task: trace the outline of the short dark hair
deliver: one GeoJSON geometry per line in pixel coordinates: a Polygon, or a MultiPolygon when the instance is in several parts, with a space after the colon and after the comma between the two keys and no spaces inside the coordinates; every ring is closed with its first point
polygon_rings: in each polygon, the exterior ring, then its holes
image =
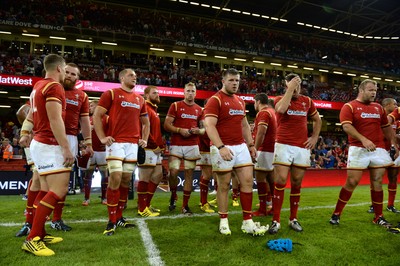
{"type": "Polygon", "coordinates": [[[222,77],[224,78],[228,75],[240,75],[240,74],[238,70],[233,68],[231,68],[224,70],[222,73],[222,77]]]}
{"type": "Polygon", "coordinates": [[[44,59],[44,63],[43,61],[45,71],[52,71],[56,69],[58,65],[65,65],[65,61],[64,58],[59,55],[55,54],[48,54],[44,59]]]}
{"type": "Polygon", "coordinates": [[[298,77],[299,77],[299,75],[294,73],[289,73],[289,74],[285,76],[285,80],[288,82],[292,80],[293,78],[298,77]]]}
{"type": "Polygon", "coordinates": [[[259,93],[255,95],[254,98],[255,101],[260,101],[261,104],[268,104],[268,95],[265,93],[259,93]]]}

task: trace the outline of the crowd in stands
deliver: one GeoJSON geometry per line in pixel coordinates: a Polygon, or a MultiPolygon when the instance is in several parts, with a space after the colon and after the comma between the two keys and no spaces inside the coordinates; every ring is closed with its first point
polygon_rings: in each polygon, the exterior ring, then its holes
{"type": "Polygon", "coordinates": [[[317,61],[338,64],[342,66],[353,66],[384,74],[389,73],[400,75],[400,51],[386,46],[377,46],[363,47],[358,45],[346,44],[298,35],[281,33],[259,28],[200,18],[190,17],[158,11],[123,6],[89,1],[80,1],[76,2],[63,0],[55,2],[50,0],[34,0],[30,1],[16,0],[3,0],[0,5],[0,15],[3,19],[7,20],[65,26],[102,31],[108,31],[149,36],[176,41],[189,42],[208,45],[212,45],[255,52],[272,56],[296,58],[307,61],[317,61]],[[328,58],[322,59],[323,55],[328,58]]]}

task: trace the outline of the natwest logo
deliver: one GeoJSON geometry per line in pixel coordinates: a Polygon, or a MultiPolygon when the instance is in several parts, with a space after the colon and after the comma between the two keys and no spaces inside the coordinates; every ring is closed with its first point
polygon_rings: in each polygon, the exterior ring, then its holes
{"type": "Polygon", "coordinates": [[[6,77],[0,75],[0,84],[4,85],[8,85],[25,86],[31,86],[33,85],[33,81],[32,78],[23,78],[14,76],[10,76],[6,77]]]}

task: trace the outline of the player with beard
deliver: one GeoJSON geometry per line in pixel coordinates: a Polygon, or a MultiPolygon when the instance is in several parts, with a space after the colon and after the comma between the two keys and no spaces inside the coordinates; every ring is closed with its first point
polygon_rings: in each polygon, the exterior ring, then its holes
{"type": "Polygon", "coordinates": [[[103,234],[107,236],[113,235],[117,226],[125,228],[134,227],[135,225],[126,221],[122,214],[128,199],[128,194],[132,173],[136,167],[138,151],[138,145],[145,149],[149,137],[150,125],[144,98],[134,91],[137,79],[136,73],[131,69],[124,69],[119,74],[119,78],[121,83],[121,87],[104,92],[101,97],[98,105],[94,112],[93,119],[95,131],[101,142],[106,145],[106,156],[108,169],[110,173],[107,192],[107,201],[109,221],[103,234]],[[107,127],[107,131],[104,130],[102,119],[107,113],[109,116],[107,127]]]}
{"type": "Polygon", "coordinates": [[[201,130],[199,126],[202,110],[200,106],[195,103],[196,89],[195,84],[190,82],[185,85],[184,92],[184,100],[172,103],[168,111],[164,124],[165,130],[172,133],[169,160],[169,168],[170,172],[169,183],[171,194],[169,209],[171,211],[176,208],[178,178],[177,178],[180,168],[181,160],[184,160],[184,177],[185,179],[183,191],[183,201],[181,211],[184,214],[189,215],[193,214],[188,205],[192,189],[192,185],[194,169],[196,165],[196,161],[201,158],[198,143],[198,134],[204,134],[205,130],[201,130]]]}
{"type": "Polygon", "coordinates": [[[240,183],[240,197],[243,219],[241,229],[244,233],[255,235],[264,235],[268,228],[252,221],[253,171],[253,160],[256,156],[256,152],[252,138],[250,127],[246,117],[246,110],[245,101],[236,95],[239,88],[240,78],[239,72],[235,69],[230,68],[222,73],[222,89],[209,99],[204,109],[206,131],[212,143],[210,150],[212,169],[216,174],[218,181],[217,199],[220,219],[219,232],[224,235],[230,235],[231,231],[229,227],[228,218],[228,195],[230,184],[232,171],[235,171],[240,183]]]}
{"type": "MultiPolygon", "coordinates": [[[[79,149],[78,146],[78,140],[79,128],[80,128],[87,147],[86,152],[92,156],[93,154],[91,135],[91,129],[89,117],[89,103],[87,94],[81,90],[75,88],[76,83],[79,79],[80,72],[78,66],[73,63],[67,63],[65,70],[65,75],[64,86],[66,102],[66,107],[65,128],[71,151],[76,158],[79,149]]],[[[54,210],[52,220],[50,224],[54,230],[70,231],[72,228],[64,223],[62,219],[62,211],[64,206],[65,198],[63,198],[58,203],[54,210]]],[[[73,174],[71,171],[72,178],[74,178],[73,174]]]]}
{"type": "Polygon", "coordinates": [[[157,106],[160,102],[160,99],[157,87],[153,86],[149,86],[144,89],[144,97],[146,100],[146,107],[150,123],[150,132],[147,146],[145,150],[146,154],[146,159],[144,163],[139,166],[139,180],[137,188],[138,200],[138,214],[143,217],[151,217],[160,215],[160,210],[152,207],[151,204],[151,200],[163,176],[162,173],[162,153],[165,147],[162,137],[160,117],[157,112],[157,106]]]}
{"type": "Polygon", "coordinates": [[[49,249],[46,245],[61,242],[63,238],[47,235],[45,229],[45,223],[47,218],[51,213],[59,201],[63,199],[67,193],[69,174],[74,161],[74,157],[71,151],[65,131],[64,121],[66,104],[65,103],[65,93],[61,84],[64,80],[65,74],[65,60],[60,56],[53,54],[45,56],[44,63],[46,74],[44,79],[36,83],[31,93],[30,100],[32,107],[22,126],[20,144],[26,147],[30,145],[31,156],[37,168],[41,181],[41,190],[36,197],[38,203],[31,230],[21,249],[38,256],[51,256],[55,254],[53,250],[49,249]],[[29,143],[30,139],[29,135],[33,129],[34,135],[34,139],[29,143]]]}
{"type": "Polygon", "coordinates": [[[387,167],[394,164],[389,154],[385,149],[384,137],[395,147],[395,158],[397,158],[398,152],[397,145],[394,132],[391,127],[384,109],[380,104],[374,102],[377,92],[377,84],[375,80],[366,79],[359,84],[357,98],[343,106],[340,113],[340,119],[343,129],[348,135],[349,145],[347,168],[347,180],[340,192],[336,207],[329,222],[333,225],[339,225],[340,216],[344,208],[349,200],[362,177],[364,168],[369,170],[371,186],[371,196],[375,215],[372,223],[389,229],[392,225],[385,219],[382,212],[383,206],[383,198],[382,179],[387,167]]]}
{"type": "MultiPolygon", "coordinates": [[[[101,175],[101,203],[105,205],[107,204],[106,198],[106,194],[108,181],[107,172],[106,149],[105,145],[101,143],[93,127],[93,115],[94,111],[98,104],[98,100],[92,100],[89,105],[89,114],[91,126],[92,140],[92,147],[94,152],[93,156],[88,160],[89,168],[85,174],[84,181],[85,199],[82,203],[83,206],[88,206],[90,202],[90,194],[91,190],[92,178],[96,165],[101,175]]],[[[103,128],[106,128],[108,121],[108,117],[106,114],[103,118],[103,128]]]]}
{"type": "Polygon", "coordinates": [[[277,123],[276,139],[273,165],[274,163],[275,186],[273,194],[273,216],[272,223],[269,229],[269,234],[276,234],[281,227],[280,222],[280,217],[284,196],[284,190],[286,186],[288,176],[290,171],[291,192],[290,190],[290,208],[289,227],[298,233],[304,230],[298,221],[297,216],[300,199],[301,187],[302,181],[307,167],[310,167],[310,151],[314,148],[318,138],[322,123],[317,110],[311,98],[300,94],[301,86],[301,78],[296,74],[292,73],[285,76],[285,82],[287,87],[284,95],[275,98],[275,107],[277,123]],[[308,137],[307,123],[309,118],[313,121],[313,130],[312,135],[308,137]]]}

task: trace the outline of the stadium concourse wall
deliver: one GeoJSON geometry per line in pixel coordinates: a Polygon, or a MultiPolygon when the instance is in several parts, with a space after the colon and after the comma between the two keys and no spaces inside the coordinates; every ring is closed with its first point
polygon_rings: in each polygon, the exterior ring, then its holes
{"type": "MultiPolygon", "coordinates": [[[[1,161],[0,166],[0,195],[20,195],[25,193],[30,179],[32,177],[32,173],[24,170],[18,169],[13,170],[2,167],[5,163],[1,161]]],[[[341,186],[345,185],[346,177],[346,169],[307,169],[302,185],[303,188],[312,187],[341,186]]],[[[194,173],[193,185],[193,189],[197,190],[199,187],[199,181],[201,174],[201,170],[196,169],[194,173]]],[[[366,185],[370,184],[368,171],[363,171],[363,175],[359,185],[366,185]]],[[[183,189],[184,178],[183,171],[181,171],[178,176],[178,190],[182,191],[183,189]]],[[[161,191],[168,191],[168,187],[166,184],[160,186],[161,191]]],[[[211,180],[210,185],[213,190],[214,180],[211,180]]],[[[290,183],[288,178],[287,188],[290,188],[290,183]]],[[[387,183],[387,178],[384,176],[384,183],[387,183]]],[[[254,188],[256,188],[256,184],[254,180],[254,188]]]]}

